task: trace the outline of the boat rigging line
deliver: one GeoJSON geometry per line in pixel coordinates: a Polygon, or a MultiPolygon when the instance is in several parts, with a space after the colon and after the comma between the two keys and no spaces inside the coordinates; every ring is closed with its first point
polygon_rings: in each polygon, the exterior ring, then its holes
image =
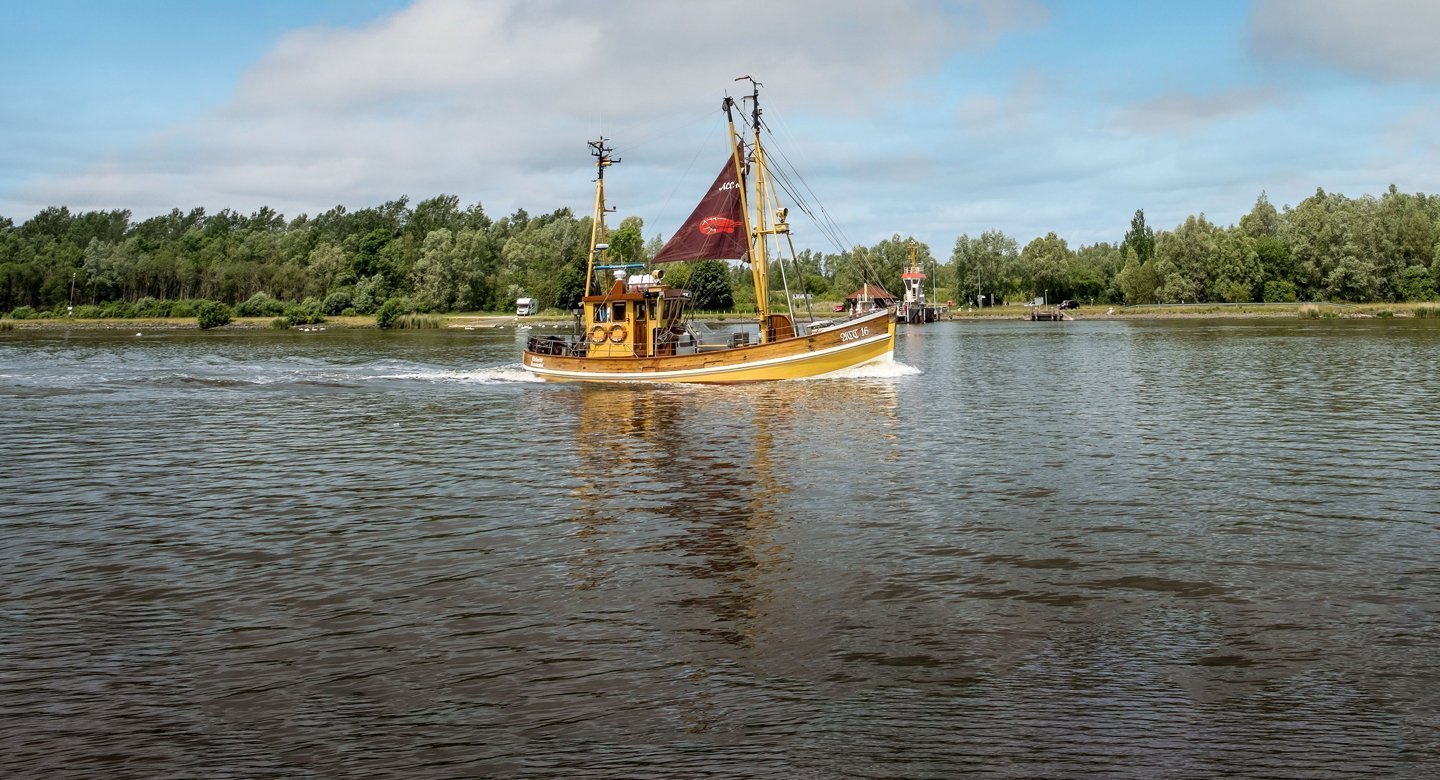
{"type": "MultiPolygon", "coordinates": [[[[770,181],[778,183],[793,205],[808,217],[817,230],[840,255],[847,255],[858,262],[863,281],[881,284],[881,275],[871,262],[868,253],[856,251],[858,247],[848,237],[841,226],[832,217],[811,185],[786,153],[785,148],[771,123],[757,114],[753,123],[741,112],[741,122],[753,132],[757,123],[770,140],[766,148],[777,155],[783,167],[772,164],[769,152],[764,157],[766,171],[770,181]]],[[[792,238],[790,242],[791,254],[798,271],[798,258],[794,251],[792,238]]],[[[734,80],[749,80],[757,86],[761,85],[748,75],[734,80]]]]}

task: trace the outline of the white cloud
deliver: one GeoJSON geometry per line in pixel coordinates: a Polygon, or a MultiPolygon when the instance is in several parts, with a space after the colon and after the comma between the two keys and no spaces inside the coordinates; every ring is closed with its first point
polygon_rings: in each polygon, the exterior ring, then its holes
{"type": "Polygon", "coordinates": [[[1031,129],[1042,120],[1042,114],[1054,104],[1056,96],[1063,93],[1065,85],[1038,70],[1032,68],[1016,73],[1010,89],[1002,94],[978,93],[965,100],[955,109],[955,119],[964,132],[983,136],[1006,137],[1018,132],[1031,129]]]}
{"type": "Polygon", "coordinates": [[[1005,30],[1043,17],[1034,4],[983,0],[961,3],[919,2],[883,5],[863,0],[837,0],[823,4],[742,0],[711,7],[632,0],[613,2],[469,2],[465,0],[421,0],[409,8],[361,30],[305,30],[290,35],[253,70],[240,92],[239,106],[281,110],[297,105],[371,106],[420,94],[487,100],[507,108],[536,108],[538,100],[584,116],[607,107],[642,112],[698,97],[716,102],[717,87],[746,72],[768,81],[793,104],[832,107],[897,85],[936,66],[953,51],[985,44],[1005,30]]]}
{"type": "Polygon", "coordinates": [[[1436,46],[1435,35],[1440,28],[1440,4],[1430,0],[1369,0],[1363,3],[1352,0],[1256,0],[1250,17],[1249,46],[1252,54],[1262,59],[1317,64],[1381,80],[1433,82],[1440,81],[1440,46],[1436,46]]]}
{"type": "MultiPolygon", "coordinates": [[[[116,146],[99,163],[67,175],[56,161],[18,186],[13,171],[0,196],[0,213],[20,221],[44,206],[132,209],[138,217],[193,206],[251,211],[265,204],[291,216],[341,204],[354,208],[450,192],[499,216],[517,209],[588,208],[592,194],[586,140],[604,132],[624,160],[606,187],[621,216],[643,215],[649,232],[671,230],[693,204],[690,196],[712,178],[721,153],[720,96],[746,90],[731,79],[746,72],[766,82],[767,115],[782,144],[850,240],[863,244],[910,231],[944,255],[957,235],[999,228],[1025,242],[1052,229],[1075,244],[1119,239],[1136,207],[1164,227],[1202,210],[1219,222],[1234,221],[1264,188],[1277,204],[1302,199],[1318,186],[1357,193],[1382,191],[1387,184],[1433,191],[1439,174],[1429,84],[1363,84],[1321,76],[1265,89],[1251,59],[1227,63],[1218,44],[1178,53],[1177,66],[1149,79],[1116,79],[1104,60],[1051,49],[1056,30],[988,56],[991,43],[1049,22],[1040,6],[997,2],[810,3],[739,0],[717,12],[674,3],[566,0],[423,0],[360,28],[296,30],[255,61],[221,110],[173,126],[144,144],[116,146]],[[749,41],[732,37],[735,27],[759,24],[765,29],[749,41]]],[[[1261,1],[1251,20],[1251,41],[1318,59],[1324,18],[1344,14],[1318,2],[1280,18],[1287,6],[1261,1]]],[[[38,143],[5,152],[14,160],[73,159],[74,145],[56,145],[51,155],[38,143]]],[[[816,230],[797,224],[800,245],[829,250],[816,230]]]]}
{"type": "Polygon", "coordinates": [[[708,132],[719,156],[718,111],[722,94],[745,91],[733,78],[748,73],[765,82],[768,104],[800,114],[860,117],[902,94],[910,81],[933,72],[958,50],[986,46],[1008,30],[1035,24],[1045,17],[1038,4],[996,1],[877,3],[861,0],[818,3],[742,0],[713,7],[629,0],[610,2],[417,0],[413,5],[358,29],[308,28],[287,34],[243,76],[233,100],[218,112],[173,128],[138,149],[116,150],[108,161],[89,170],[34,183],[12,198],[11,213],[62,202],[74,208],[132,208],[138,215],[197,205],[248,210],[267,204],[291,215],[343,203],[352,207],[376,204],[403,194],[419,197],[452,192],[495,213],[524,207],[533,211],[567,205],[585,208],[589,185],[584,141],[601,133],[614,137],[629,176],[658,200],[660,181],[638,183],[641,176],[671,174],[687,165],[708,132]]]}
{"type": "Polygon", "coordinates": [[[1139,102],[1120,112],[1116,128],[1152,135],[1164,135],[1189,132],[1204,128],[1218,121],[1245,117],[1261,109],[1272,106],[1277,96],[1276,90],[1269,87],[1243,87],[1205,95],[1179,90],[1170,91],[1139,102]]]}

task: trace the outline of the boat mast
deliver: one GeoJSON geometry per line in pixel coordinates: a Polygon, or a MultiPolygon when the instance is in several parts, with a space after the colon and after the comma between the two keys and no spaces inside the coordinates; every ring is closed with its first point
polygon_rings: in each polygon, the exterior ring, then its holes
{"type": "Polygon", "coordinates": [[[605,145],[607,140],[602,136],[599,140],[587,142],[596,161],[597,173],[595,203],[592,218],[592,230],[586,270],[584,295],[590,295],[594,276],[593,272],[597,260],[604,261],[607,257],[606,229],[603,216],[614,209],[606,209],[604,203],[604,172],[606,167],[621,162],[620,158],[611,158],[610,154],[614,149],[605,145]]]}
{"type": "MultiPolygon", "coordinates": [[[[756,306],[760,324],[759,338],[762,343],[767,341],[767,322],[769,313],[767,236],[776,232],[768,227],[768,200],[766,188],[765,163],[760,137],[760,124],[761,110],[758,104],[758,88],[761,84],[748,75],[736,78],[735,81],[747,80],[752,84],[751,105],[752,110],[751,117],[753,136],[753,146],[752,150],[755,176],[755,211],[754,224],[745,226],[751,242],[751,268],[756,297],[756,306]]],[[[742,178],[742,214],[746,213],[745,189],[742,178]]],[[[739,146],[732,120],[730,125],[732,137],[737,143],[737,156],[739,146]]],[[[730,113],[727,105],[727,120],[730,113]]]]}

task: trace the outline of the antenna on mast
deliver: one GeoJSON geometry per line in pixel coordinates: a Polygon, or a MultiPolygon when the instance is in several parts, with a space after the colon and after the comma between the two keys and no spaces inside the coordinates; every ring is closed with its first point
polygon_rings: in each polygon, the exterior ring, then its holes
{"type": "Polygon", "coordinates": [[[611,165],[622,162],[620,158],[611,158],[610,154],[613,150],[602,135],[598,140],[588,141],[597,170],[595,206],[593,214],[589,256],[587,260],[584,295],[590,295],[593,271],[597,260],[603,261],[608,247],[605,224],[605,214],[615,212],[615,207],[606,207],[604,193],[604,170],[611,165]]]}
{"type": "MultiPolygon", "coordinates": [[[[610,154],[614,149],[605,144],[610,140],[602,137],[597,140],[587,142],[591,149],[591,154],[596,158],[597,174],[597,181],[603,182],[605,168],[622,162],[621,158],[611,158],[610,154]]],[[[616,207],[605,208],[602,203],[600,210],[605,213],[615,213],[616,207]]]]}
{"type": "Polygon", "coordinates": [[[606,146],[608,140],[602,136],[598,140],[586,142],[591,148],[591,155],[596,158],[597,174],[597,178],[603,179],[604,168],[622,162],[621,158],[611,158],[609,153],[613,152],[613,148],[606,146]]]}
{"type": "Polygon", "coordinates": [[[758,88],[764,85],[749,75],[743,75],[734,79],[737,82],[742,80],[751,82],[752,86],[752,94],[748,97],[752,104],[752,120],[754,128],[758,132],[760,124],[760,119],[761,111],[758,105],[758,88]]]}

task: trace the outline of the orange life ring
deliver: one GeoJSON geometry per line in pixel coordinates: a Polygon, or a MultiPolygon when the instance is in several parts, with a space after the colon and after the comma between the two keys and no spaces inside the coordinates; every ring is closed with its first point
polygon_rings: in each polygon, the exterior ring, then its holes
{"type": "Polygon", "coordinates": [[[612,343],[618,344],[624,342],[627,336],[626,328],[623,324],[617,323],[610,326],[609,331],[609,338],[612,343]]]}
{"type": "Polygon", "coordinates": [[[591,342],[598,345],[604,343],[606,336],[606,329],[604,325],[600,324],[596,324],[591,329],[589,334],[591,342]]]}

